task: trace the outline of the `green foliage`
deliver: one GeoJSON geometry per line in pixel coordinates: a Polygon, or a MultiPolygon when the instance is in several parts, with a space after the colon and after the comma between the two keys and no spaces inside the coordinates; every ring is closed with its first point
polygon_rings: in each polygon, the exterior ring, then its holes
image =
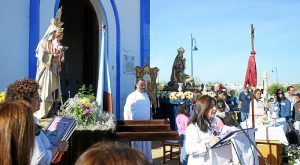
{"type": "Polygon", "coordinates": [[[94,96],[93,88],[91,84],[90,84],[88,88],[84,85],[86,84],[83,84],[79,89],[78,94],[81,98],[82,97],[85,95],[89,95],[94,96]]]}
{"type": "Polygon", "coordinates": [[[276,90],[278,89],[282,89],[285,93],[286,91],[286,87],[285,87],[281,84],[271,84],[268,88],[268,92],[270,95],[274,95],[276,90]]]}

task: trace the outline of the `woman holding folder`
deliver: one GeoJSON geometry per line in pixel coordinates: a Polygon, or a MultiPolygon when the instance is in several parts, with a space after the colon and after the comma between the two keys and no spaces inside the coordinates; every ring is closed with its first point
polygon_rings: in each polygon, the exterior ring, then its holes
{"type": "MultiPolygon", "coordinates": [[[[57,152],[63,151],[67,151],[69,145],[67,141],[59,141],[56,145],[52,146],[51,145],[48,139],[43,132],[42,130],[41,132],[41,127],[36,124],[37,122],[37,118],[34,118],[35,126],[35,144],[30,164],[33,165],[50,165],[57,152]]],[[[41,99],[38,92],[39,86],[39,85],[36,81],[27,79],[23,79],[19,80],[9,85],[6,92],[6,101],[9,101],[22,100],[28,103],[32,109],[33,113],[39,110],[40,109],[40,105],[41,99]]]]}
{"type": "Polygon", "coordinates": [[[215,115],[217,110],[216,107],[216,101],[214,98],[207,95],[204,95],[197,99],[195,104],[193,108],[193,112],[188,124],[189,124],[185,132],[186,136],[186,153],[189,155],[188,160],[188,165],[209,164],[211,161],[208,152],[212,145],[219,141],[219,137],[217,136],[218,132],[216,125],[215,115]]]}

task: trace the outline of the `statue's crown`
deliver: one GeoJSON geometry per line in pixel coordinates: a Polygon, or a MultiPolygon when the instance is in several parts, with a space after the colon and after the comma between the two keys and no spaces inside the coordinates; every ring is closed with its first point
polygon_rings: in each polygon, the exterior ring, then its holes
{"type": "Polygon", "coordinates": [[[177,49],[178,53],[183,54],[185,52],[184,48],[180,47],[181,48],[177,49]]]}
{"type": "Polygon", "coordinates": [[[52,18],[51,21],[51,25],[53,25],[57,27],[58,31],[59,31],[63,32],[63,28],[61,28],[63,24],[63,22],[61,22],[62,8],[61,6],[57,11],[56,14],[55,18],[52,18]]]}

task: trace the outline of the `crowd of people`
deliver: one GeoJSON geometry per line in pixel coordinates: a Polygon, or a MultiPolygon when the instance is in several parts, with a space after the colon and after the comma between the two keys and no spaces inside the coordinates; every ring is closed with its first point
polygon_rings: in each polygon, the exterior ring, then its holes
{"type": "MultiPolygon", "coordinates": [[[[51,164],[58,153],[62,153],[68,150],[69,146],[68,141],[58,141],[55,145],[51,145],[41,128],[37,123],[38,119],[55,116],[55,105],[61,101],[60,79],[59,74],[61,70],[61,65],[64,60],[64,52],[68,47],[62,45],[60,41],[63,39],[63,30],[59,14],[52,21],[44,36],[39,43],[36,50],[37,64],[36,80],[22,79],[10,84],[7,88],[5,102],[0,104],[0,129],[5,130],[0,135],[0,143],[2,147],[0,155],[0,164],[17,164],[46,165],[51,164]]],[[[267,113],[265,102],[261,97],[262,91],[257,89],[252,92],[245,86],[243,92],[239,93],[237,98],[236,91],[232,90],[228,91],[222,84],[217,83],[212,87],[215,97],[204,95],[195,95],[194,100],[191,107],[187,105],[179,105],[176,120],[179,137],[179,143],[181,147],[181,153],[180,160],[182,164],[200,164],[210,162],[208,152],[212,145],[218,141],[220,136],[224,131],[236,126],[236,123],[233,118],[239,122],[244,122],[250,117],[258,118],[266,115],[267,113]]],[[[115,145],[99,144],[92,147],[79,158],[76,164],[91,164],[104,161],[102,156],[96,156],[96,152],[105,152],[103,148],[110,151],[114,151],[114,154],[108,155],[118,164],[117,159],[125,159],[132,164],[145,164],[152,163],[151,141],[136,141],[131,143],[131,149],[119,147],[115,145]]],[[[124,108],[124,120],[151,120],[152,116],[149,96],[146,92],[145,79],[136,79],[136,90],[128,95],[124,108]]],[[[292,85],[287,88],[288,94],[285,96],[283,89],[277,89],[275,93],[273,105],[280,118],[285,118],[287,122],[294,126],[298,131],[300,128],[300,94],[295,94],[295,89],[292,85]]],[[[182,77],[184,74],[184,66],[183,49],[179,49],[178,54],[174,62],[171,82],[183,82],[182,77]]]]}
{"type": "MultiPolygon", "coordinates": [[[[213,89],[215,90],[215,97],[204,95],[198,95],[190,105],[182,104],[178,105],[178,114],[176,118],[176,124],[178,129],[179,141],[181,148],[181,164],[197,164],[206,163],[210,160],[208,152],[211,146],[220,140],[220,136],[223,131],[231,127],[235,127],[237,122],[242,122],[253,116],[257,119],[268,114],[269,110],[262,96],[262,91],[258,88],[252,92],[246,87],[236,98],[235,91],[231,90],[227,95],[227,89],[219,84],[216,84],[213,89]],[[232,112],[240,112],[240,118],[235,118],[232,112]]],[[[37,119],[33,114],[40,109],[41,98],[39,93],[40,85],[34,80],[30,80],[25,78],[16,81],[7,87],[5,102],[0,104],[0,126],[3,131],[8,133],[2,133],[0,137],[1,150],[0,159],[0,164],[19,164],[19,162],[28,162],[24,164],[51,164],[56,153],[67,151],[69,145],[67,141],[60,141],[53,147],[37,123],[37,119]]],[[[129,161],[134,158],[136,164],[147,164],[152,163],[151,142],[134,142],[131,148],[124,148],[114,144],[96,144],[79,157],[76,164],[82,164],[82,162],[103,162],[104,157],[98,156],[94,153],[112,150],[116,157],[129,161]]],[[[282,89],[276,89],[274,99],[271,103],[279,118],[284,118],[298,131],[300,127],[300,93],[295,94],[295,88],[289,85],[287,97],[282,89]]],[[[145,89],[145,81],[142,79],[137,79],[136,84],[136,90],[128,96],[124,109],[124,119],[129,120],[151,120],[150,101],[145,89]]]]}
{"type": "Polygon", "coordinates": [[[295,94],[295,89],[292,85],[287,87],[288,96],[285,96],[283,89],[276,89],[274,96],[270,99],[262,98],[262,90],[258,89],[251,91],[249,87],[244,87],[243,91],[237,95],[236,95],[234,90],[230,90],[228,93],[226,88],[217,82],[212,88],[215,93],[215,97],[204,95],[203,96],[199,95],[194,98],[191,108],[186,108],[188,105],[178,105],[178,114],[176,121],[178,132],[180,136],[181,154],[181,164],[203,164],[208,163],[211,161],[208,153],[212,144],[216,143],[224,133],[230,130],[237,130],[237,124],[252,118],[252,115],[256,121],[261,121],[262,118],[265,117],[271,113],[276,113],[278,118],[285,118],[287,123],[294,129],[299,131],[300,127],[300,93],[295,94]],[[191,109],[190,113],[183,109],[191,109]]]}

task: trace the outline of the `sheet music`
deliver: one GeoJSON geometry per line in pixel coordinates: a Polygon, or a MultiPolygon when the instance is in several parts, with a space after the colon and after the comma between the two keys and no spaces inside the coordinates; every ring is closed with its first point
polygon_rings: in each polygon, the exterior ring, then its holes
{"type": "MultiPolygon", "coordinates": [[[[237,133],[243,131],[240,129],[236,129],[238,130],[234,130],[227,133],[226,135],[220,136],[220,140],[210,147],[212,148],[216,147],[220,144],[226,143],[228,139],[229,141],[231,138],[232,137],[237,133]]],[[[253,129],[254,128],[248,128],[246,129],[243,130],[246,131],[253,129]]]]}

